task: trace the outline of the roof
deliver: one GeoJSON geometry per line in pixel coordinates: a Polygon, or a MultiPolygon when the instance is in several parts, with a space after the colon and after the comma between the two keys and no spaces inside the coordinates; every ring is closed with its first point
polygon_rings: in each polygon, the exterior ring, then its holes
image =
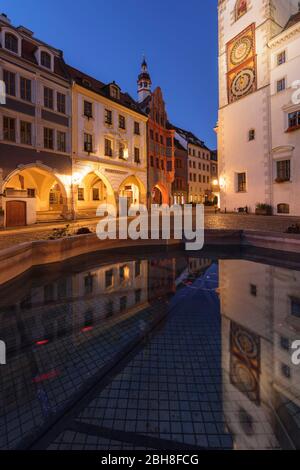
{"type": "MultiPolygon", "coordinates": [[[[26,33],[27,30],[23,27],[15,27],[9,23],[2,20],[0,20],[0,28],[3,27],[8,28],[17,33],[22,38],[21,49],[21,58],[39,67],[35,54],[39,46],[39,45],[48,48],[50,52],[54,52],[54,74],[58,75],[68,81],[69,77],[65,67],[65,64],[62,51],[56,49],[26,33]]],[[[6,53],[10,54],[10,52],[5,50],[6,53]]],[[[48,73],[52,73],[49,69],[48,73]]],[[[46,72],[46,71],[43,67],[43,71],[46,72]]],[[[0,50],[2,47],[0,44],[0,50]]]]}
{"type": "Polygon", "coordinates": [[[169,123],[170,127],[172,128],[180,135],[190,144],[198,146],[204,149],[209,150],[207,146],[205,145],[204,141],[201,140],[190,131],[180,128],[169,123]]]}
{"type": "Polygon", "coordinates": [[[66,65],[70,78],[76,83],[84,88],[104,97],[136,112],[140,114],[145,115],[138,103],[127,93],[120,92],[120,99],[115,98],[111,97],[110,92],[110,85],[119,86],[115,83],[106,84],[83,72],[69,65],[66,65]]]}
{"type": "Polygon", "coordinates": [[[299,22],[300,22],[300,11],[295,14],[291,16],[284,29],[285,30],[286,30],[293,26],[299,22]]]}
{"type": "Polygon", "coordinates": [[[177,149],[182,150],[186,152],[187,151],[181,144],[178,139],[174,138],[174,144],[177,149]]]}

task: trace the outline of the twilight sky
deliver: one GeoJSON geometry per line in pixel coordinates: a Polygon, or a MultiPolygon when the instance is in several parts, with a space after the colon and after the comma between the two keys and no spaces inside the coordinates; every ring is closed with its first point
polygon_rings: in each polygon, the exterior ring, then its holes
{"type": "Polygon", "coordinates": [[[83,0],[2,0],[0,4],[1,11],[5,12],[16,26],[21,24],[34,31],[36,37],[64,51],[65,61],[104,82],[116,81],[122,88],[136,98],[136,82],[143,53],[146,57],[153,84],[162,88],[170,121],[179,126],[193,131],[213,149],[217,145],[213,129],[217,119],[217,0],[83,0]]]}

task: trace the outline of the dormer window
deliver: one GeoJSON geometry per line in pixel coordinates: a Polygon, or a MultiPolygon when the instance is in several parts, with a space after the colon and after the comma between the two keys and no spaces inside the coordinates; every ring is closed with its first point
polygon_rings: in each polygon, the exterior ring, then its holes
{"type": "Polygon", "coordinates": [[[44,67],[50,69],[51,69],[51,55],[47,52],[42,50],[40,58],[41,56],[40,64],[44,67]]]}
{"type": "Polygon", "coordinates": [[[116,99],[120,99],[120,91],[118,87],[119,86],[114,85],[110,85],[110,97],[116,99]]]}
{"type": "Polygon", "coordinates": [[[246,14],[248,9],[247,0],[237,0],[236,6],[235,9],[235,14],[236,20],[240,19],[244,14],[246,14]]]}
{"type": "Polygon", "coordinates": [[[10,51],[15,53],[18,54],[18,38],[14,35],[10,33],[6,33],[5,36],[5,48],[10,51]]]}

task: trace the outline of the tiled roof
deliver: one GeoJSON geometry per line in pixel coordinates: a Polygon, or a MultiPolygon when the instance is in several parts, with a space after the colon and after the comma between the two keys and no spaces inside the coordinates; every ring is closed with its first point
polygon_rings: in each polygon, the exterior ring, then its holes
{"type": "Polygon", "coordinates": [[[293,26],[299,22],[300,22],[300,10],[299,12],[291,16],[287,24],[284,29],[286,30],[293,26]]]}
{"type": "Polygon", "coordinates": [[[186,151],[186,150],[181,144],[178,139],[175,138],[174,141],[175,147],[180,150],[186,151]]]}
{"type": "MultiPolygon", "coordinates": [[[[110,96],[110,84],[106,84],[92,77],[69,65],[66,65],[70,78],[72,79],[79,85],[98,94],[103,96],[132,110],[140,114],[144,114],[144,113],[139,105],[128,93],[124,93],[120,91],[120,99],[117,99],[110,96]]],[[[114,85],[118,86],[117,84],[114,85]]]]}
{"type": "Polygon", "coordinates": [[[202,140],[201,140],[191,132],[170,124],[171,128],[172,128],[180,135],[187,140],[188,143],[191,144],[198,146],[204,149],[209,150],[208,148],[202,140]]]}

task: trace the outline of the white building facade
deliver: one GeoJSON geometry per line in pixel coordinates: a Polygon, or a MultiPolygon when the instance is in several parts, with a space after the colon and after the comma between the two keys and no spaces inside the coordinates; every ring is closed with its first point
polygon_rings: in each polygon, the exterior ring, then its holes
{"type": "Polygon", "coordinates": [[[219,82],[220,100],[219,104],[218,139],[220,195],[221,210],[234,211],[246,208],[251,212],[255,211],[257,204],[271,205],[274,214],[300,215],[300,205],[297,201],[296,190],[300,177],[299,156],[299,133],[296,128],[299,123],[298,115],[288,117],[293,113],[297,113],[298,105],[293,105],[292,97],[295,92],[292,85],[300,68],[300,45],[298,8],[298,0],[219,0],[219,82]],[[290,127],[294,127],[294,132],[290,132],[290,127]],[[296,120],[298,124],[290,126],[296,120]]]}
{"type": "Polygon", "coordinates": [[[137,105],[130,96],[122,92],[116,83],[106,85],[86,75],[75,69],[68,67],[69,73],[73,79],[72,94],[73,123],[72,130],[73,189],[74,211],[80,217],[96,215],[96,210],[100,204],[110,204],[118,207],[119,196],[127,197],[129,206],[136,204],[147,204],[147,117],[139,109],[137,105]]]}

